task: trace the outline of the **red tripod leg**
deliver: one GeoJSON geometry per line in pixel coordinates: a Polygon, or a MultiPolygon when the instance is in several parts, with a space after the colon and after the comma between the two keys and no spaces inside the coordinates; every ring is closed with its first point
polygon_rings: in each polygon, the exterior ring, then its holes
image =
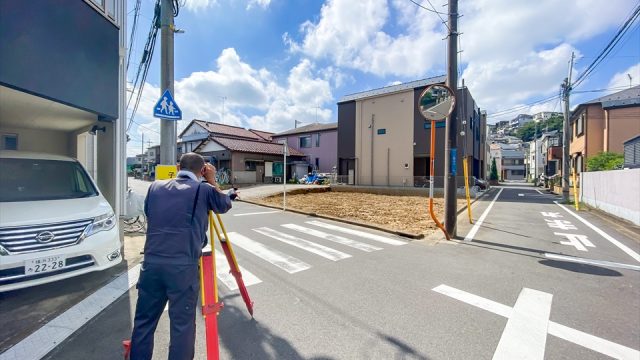
{"type": "Polygon", "coordinates": [[[218,300],[214,258],[211,252],[203,252],[201,262],[202,313],[205,319],[207,360],[219,360],[219,355],[218,331],[217,320],[217,316],[223,305],[218,300]]]}

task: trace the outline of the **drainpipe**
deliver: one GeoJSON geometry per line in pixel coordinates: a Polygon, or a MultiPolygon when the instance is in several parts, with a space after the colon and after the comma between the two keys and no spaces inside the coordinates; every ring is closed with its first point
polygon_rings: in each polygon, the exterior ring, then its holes
{"type": "Polygon", "coordinates": [[[390,186],[390,148],[387,148],[387,186],[390,186]]]}
{"type": "Polygon", "coordinates": [[[375,185],[374,184],[374,155],[373,157],[374,151],[374,130],[375,118],[375,114],[372,114],[371,121],[371,151],[370,155],[371,159],[371,186],[375,185]]]}

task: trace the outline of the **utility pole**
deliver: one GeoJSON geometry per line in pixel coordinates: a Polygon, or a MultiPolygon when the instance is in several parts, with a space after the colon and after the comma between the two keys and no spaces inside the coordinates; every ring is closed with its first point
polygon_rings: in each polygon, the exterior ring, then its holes
{"type": "MultiPolygon", "coordinates": [[[[174,86],[174,12],[172,0],[161,0],[161,93],[168,89],[175,99],[174,86]]],[[[176,165],[177,129],[177,121],[173,120],[160,119],[160,129],[161,137],[160,146],[161,164],[166,165],[176,165]]]]}
{"type": "Polygon", "coordinates": [[[142,139],[141,144],[142,142],[141,149],[141,169],[142,169],[144,162],[144,133],[142,133],[141,135],[142,137],[142,139]]]}
{"type": "MultiPolygon", "coordinates": [[[[446,176],[445,181],[444,197],[445,215],[444,222],[447,233],[452,237],[456,237],[457,213],[457,184],[456,180],[457,154],[457,105],[458,101],[456,101],[452,113],[446,119],[445,138],[446,138],[444,163],[446,176]]],[[[458,12],[458,0],[449,0],[448,28],[449,30],[448,37],[448,60],[447,85],[450,87],[454,94],[458,95],[457,78],[457,61],[458,51],[457,44],[458,34],[457,30],[458,12]]]]}
{"type": "Polygon", "coordinates": [[[570,131],[571,131],[569,123],[570,119],[569,105],[571,86],[571,76],[574,58],[574,53],[572,52],[570,63],[568,76],[562,85],[563,92],[564,110],[563,135],[563,156],[562,179],[562,183],[563,203],[569,203],[569,163],[570,131]]]}

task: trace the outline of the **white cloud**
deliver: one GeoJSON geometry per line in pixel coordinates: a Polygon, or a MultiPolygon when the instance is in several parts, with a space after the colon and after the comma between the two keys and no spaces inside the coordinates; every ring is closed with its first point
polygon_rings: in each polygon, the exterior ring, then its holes
{"type": "Polygon", "coordinates": [[[270,5],[271,1],[272,0],[249,0],[249,1],[246,8],[248,10],[252,9],[254,7],[259,7],[263,9],[265,9],[270,5]]]}
{"type": "Polygon", "coordinates": [[[439,28],[439,19],[428,16],[426,12],[415,11],[415,5],[405,1],[393,0],[391,9],[386,0],[353,1],[349,0],[329,0],[322,6],[320,19],[316,22],[307,21],[299,27],[304,39],[297,43],[288,32],[282,38],[293,52],[299,52],[316,59],[328,59],[334,62],[336,66],[351,68],[378,75],[425,76],[427,70],[434,66],[442,65],[444,57],[435,57],[426,55],[444,51],[443,33],[439,28]],[[406,25],[406,30],[396,37],[391,36],[384,28],[389,22],[392,9],[399,14],[398,25],[406,25]]]}
{"type": "Polygon", "coordinates": [[[627,69],[615,74],[610,81],[607,88],[612,88],[621,90],[630,86],[636,86],[640,84],[640,63],[639,63],[632,66],[627,69]],[[631,77],[631,82],[630,80],[628,75],[632,76],[631,77]]]}
{"type": "Polygon", "coordinates": [[[217,4],[217,0],[186,0],[185,3],[185,7],[189,10],[195,12],[206,9],[207,8],[213,6],[217,4]]]}
{"type": "MultiPolygon", "coordinates": [[[[183,112],[183,120],[178,122],[178,133],[194,118],[269,131],[279,132],[293,127],[293,121],[298,120],[304,123],[333,121],[333,111],[323,106],[333,106],[333,98],[329,81],[322,76],[322,71],[316,71],[314,64],[309,59],[303,59],[291,69],[285,83],[280,84],[275,76],[265,69],[256,69],[242,60],[233,47],[222,51],[216,62],[217,70],[194,72],[188,76],[175,82],[175,99],[183,112]],[[223,100],[225,96],[223,113],[223,100]]],[[[159,87],[146,83],[135,121],[143,126],[133,125],[131,133],[137,142],[142,133],[155,144],[159,144],[159,120],[152,117],[152,109],[160,95],[159,87]]],[[[131,143],[128,154],[131,156],[140,151],[139,143],[131,143]]]]}
{"type": "MultiPolygon", "coordinates": [[[[626,18],[634,4],[627,0],[612,0],[605,2],[598,0],[540,0],[535,2],[506,0],[475,0],[461,3],[459,23],[462,75],[480,107],[492,112],[556,94],[567,72],[568,63],[572,50],[579,56],[577,45],[619,25],[622,19],[626,18]]],[[[338,67],[354,69],[383,77],[396,76],[406,80],[441,74],[445,68],[445,42],[446,30],[437,15],[404,0],[326,0],[318,19],[304,22],[300,28],[301,40],[296,40],[296,35],[285,33],[282,38],[292,52],[304,54],[314,59],[328,60],[338,67]]],[[[446,12],[445,0],[430,1],[438,11],[446,12]]],[[[578,63],[575,72],[579,73],[585,66],[578,63]]],[[[535,108],[554,107],[552,102],[535,108]]],[[[424,0],[420,0],[424,7],[432,7],[424,0]]]]}

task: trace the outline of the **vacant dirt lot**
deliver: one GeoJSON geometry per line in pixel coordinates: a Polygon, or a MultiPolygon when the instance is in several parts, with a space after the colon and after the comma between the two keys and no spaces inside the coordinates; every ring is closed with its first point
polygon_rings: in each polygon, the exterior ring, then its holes
{"type": "MultiPolygon", "coordinates": [[[[428,212],[428,198],[416,196],[397,196],[343,192],[322,192],[324,193],[287,194],[287,207],[308,212],[378,225],[398,231],[429,235],[437,229],[428,212]]],[[[258,202],[274,206],[282,206],[282,194],[255,200],[258,202]]],[[[434,210],[442,222],[443,216],[443,199],[438,198],[434,200],[434,210]]],[[[466,200],[458,200],[458,209],[462,208],[466,200]]]]}

